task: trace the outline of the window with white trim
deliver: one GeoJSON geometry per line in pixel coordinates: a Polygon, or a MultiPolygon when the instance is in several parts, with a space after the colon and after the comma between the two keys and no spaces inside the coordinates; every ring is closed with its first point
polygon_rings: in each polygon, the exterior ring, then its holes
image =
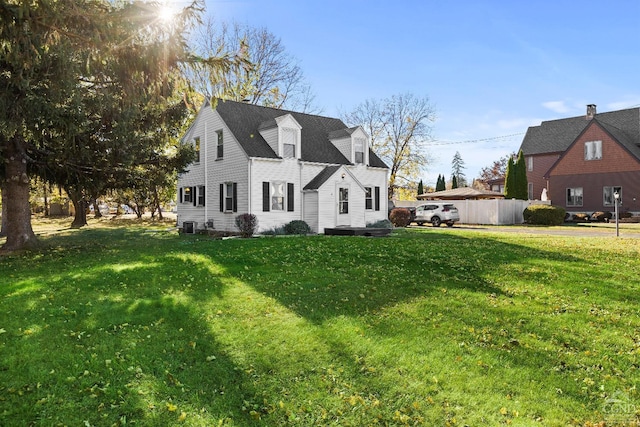
{"type": "Polygon", "coordinates": [[[584,156],[585,160],[597,160],[602,159],[602,141],[589,141],[585,142],[584,151],[584,156]]]}
{"type": "Polygon", "coordinates": [[[582,186],[577,188],[567,188],[566,193],[566,207],[576,207],[583,206],[583,190],[582,186]]]}
{"type": "Polygon", "coordinates": [[[533,171],[533,165],[534,161],[533,156],[529,156],[527,159],[527,167],[528,171],[533,171]]]}
{"type": "Polygon", "coordinates": [[[365,139],[361,138],[355,138],[354,141],[354,163],[359,164],[363,164],[364,162],[364,153],[365,139]]]}
{"type": "Polygon", "coordinates": [[[220,184],[219,197],[220,195],[220,203],[219,208],[220,212],[237,212],[237,183],[233,182],[226,182],[220,184]]]}
{"type": "Polygon", "coordinates": [[[365,209],[368,210],[372,210],[373,208],[373,196],[372,187],[365,187],[365,209]]]}
{"type": "Polygon", "coordinates": [[[194,140],[194,148],[196,155],[195,162],[198,163],[200,162],[200,137],[196,137],[194,140]]]}
{"type": "Polygon", "coordinates": [[[285,197],[286,193],[285,190],[286,182],[271,182],[271,211],[284,211],[285,207],[285,197]]]}
{"type": "Polygon", "coordinates": [[[197,187],[197,206],[205,206],[205,185],[201,185],[197,187]]]}
{"type": "Polygon", "coordinates": [[[218,130],[217,132],[216,130],[217,138],[217,149],[216,153],[217,159],[222,159],[223,157],[224,150],[223,139],[223,132],[222,130],[218,130]]]}
{"type": "Polygon", "coordinates": [[[282,128],[282,158],[296,158],[296,151],[298,135],[298,131],[296,129],[288,128],[282,128]]]}
{"type": "Polygon", "coordinates": [[[615,201],[614,194],[617,192],[619,196],[619,204],[622,200],[622,187],[618,186],[604,186],[603,189],[603,206],[614,206],[615,201]]]}
{"type": "Polygon", "coordinates": [[[181,193],[182,197],[181,199],[181,203],[192,203],[193,199],[192,198],[192,187],[185,187],[181,188],[181,193]]]}
{"type": "Polygon", "coordinates": [[[270,182],[265,180],[263,183],[263,212],[276,211],[284,211],[291,212],[295,211],[295,202],[294,183],[279,181],[270,182]]]}

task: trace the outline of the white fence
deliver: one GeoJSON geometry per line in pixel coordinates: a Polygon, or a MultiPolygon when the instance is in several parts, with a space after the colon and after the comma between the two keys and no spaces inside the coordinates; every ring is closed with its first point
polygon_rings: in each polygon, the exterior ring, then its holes
{"type": "MultiPolygon", "coordinates": [[[[502,225],[520,224],[524,222],[523,215],[523,211],[529,206],[533,204],[543,204],[550,205],[551,201],[532,201],[496,199],[487,199],[483,200],[438,200],[438,202],[450,202],[456,206],[460,215],[460,223],[467,224],[502,225]]],[[[417,206],[423,204],[429,203],[429,201],[397,201],[395,206],[402,207],[417,206]]]]}

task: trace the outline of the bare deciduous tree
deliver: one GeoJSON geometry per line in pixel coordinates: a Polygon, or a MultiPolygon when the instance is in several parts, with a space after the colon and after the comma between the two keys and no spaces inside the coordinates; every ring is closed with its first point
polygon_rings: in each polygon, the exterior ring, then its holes
{"type": "Polygon", "coordinates": [[[205,64],[195,64],[184,71],[195,90],[206,97],[216,97],[238,101],[244,101],[254,104],[306,112],[314,112],[314,97],[299,65],[297,60],[287,52],[280,39],[264,28],[256,28],[236,23],[219,23],[210,16],[194,35],[195,43],[194,48],[200,56],[221,56],[228,52],[237,52],[246,59],[219,73],[219,69],[213,71],[205,64]]]}
{"type": "Polygon", "coordinates": [[[431,104],[428,97],[418,97],[410,93],[391,96],[381,101],[373,100],[368,100],[359,105],[351,112],[343,116],[343,120],[352,126],[361,125],[369,135],[371,139],[371,148],[390,168],[389,191],[388,197],[392,198],[396,190],[417,181],[423,168],[429,163],[430,158],[426,150],[426,143],[432,139],[432,123],[435,119],[435,109],[431,104]]]}

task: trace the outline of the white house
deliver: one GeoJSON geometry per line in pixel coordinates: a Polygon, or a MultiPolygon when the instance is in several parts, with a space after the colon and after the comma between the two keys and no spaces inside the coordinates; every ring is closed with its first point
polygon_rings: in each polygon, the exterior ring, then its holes
{"type": "Polygon", "coordinates": [[[314,232],[323,233],[324,229],[340,226],[363,227],[367,224],[387,218],[387,196],[388,166],[369,148],[369,137],[360,126],[349,128],[339,119],[288,111],[231,101],[217,100],[203,106],[192,125],[183,138],[183,143],[194,144],[198,157],[178,179],[177,225],[187,231],[206,229],[237,231],[234,218],[243,213],[252,213],[258,218],[259,232],[281,226],[293,220],[304,220],[314,232]]]}

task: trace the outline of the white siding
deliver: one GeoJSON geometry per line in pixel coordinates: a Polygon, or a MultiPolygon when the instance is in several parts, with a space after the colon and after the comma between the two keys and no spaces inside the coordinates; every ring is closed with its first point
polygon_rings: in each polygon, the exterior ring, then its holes
{"type": "Polygon", "coordinates": [[[260,134],[277,155],[278,151],[278,127],[274,125],[274,127],[266,129],[260,131],[260,134]]]}
{"type": "Polygon", "coordinates": [[[295,159],[270,160],[266,159],[252,159],[251,168],[251,182],[249,198],[250,198],[251,212],[257,216],[258,220],[259,232],[275,228],[283,225],[293,220],[298,220],[302,219],[302,188],[300,176],[301,167],[299,161],[295,159]],[[262,188],[263,182],[272,182],[275,181],[280,181],[294,184],[294,212],[287,211],[286,201],[284,211],[275,211],[263,212],[263,192],[262,188]]]}
{"type": "Polygon", "coordinates": [[[318,229],[318,191],[310,191],[303,194],[304,214],[304,220],[309,226],[314,233],[320,233],[324,231],[318,229]]]}
{"type": "Polygon", "coordinates": [[[201,140],[201,162],[190,166],[189,171],[179,177],[178,187],[204,185],[206,189],[206,207],[200,207],[178,203],[178,227],[185,221],[196,221],[198,230],[204,228],[204,223],[209,220],[213,220],[214,229],[218,230],[237,231],[235,227],[235,217],[242,213],[248,212],[248,159],[239,145],[218,114],[209,107],[205,107],[199,114],[198,120],[191,131],[192,139],[200,135],[201,140]],[[220,212],[219,206],[220,196],[220,183],[233,182],[237,183],[238,203],[238,211],[230,213],[220,212]],[[223,159],[217,159],[217,132],[223,130],[223,159]],[[205,167],[207,176],[205,181],[205,167]]]}
{"type": "Polygon", "coordinates": [[[351,162],[353,162],[352,149],[352,141],[350,136],[345,138],[330,140],[346,158],[351,162]]]}

